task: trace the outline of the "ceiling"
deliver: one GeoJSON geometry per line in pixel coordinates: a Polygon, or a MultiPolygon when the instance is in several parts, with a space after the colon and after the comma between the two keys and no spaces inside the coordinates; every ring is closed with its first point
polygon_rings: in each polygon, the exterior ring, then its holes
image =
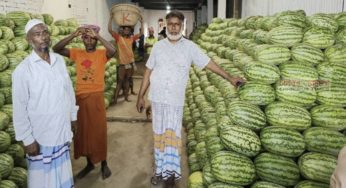
{"type": "Polygon", "coordinates": [[[138,3],[140,7],[145,7],[143,8],[147,9],[166,10],[167,5],[169,5],[171,10],[175,9],[182,10],[193,10],[199,8],[204,3],[206,3],[206,0],[132,0],[132,2],[138,3]]]}

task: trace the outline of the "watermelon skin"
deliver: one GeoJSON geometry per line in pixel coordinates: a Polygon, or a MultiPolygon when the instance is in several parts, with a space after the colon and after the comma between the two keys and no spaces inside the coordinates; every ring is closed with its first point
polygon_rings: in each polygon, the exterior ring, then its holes
{"type": "Polygon", "coordinates": [[[188,181],[188,188],[204,188],[203,183],[203,175],[201,171],[196,171],[198,172],[194,172],[189,176],[188,181]]]}
{"type": "Polygon", "coordinates": [[[195,172],[201,170],[202,170],[202,168],[199,163],[197,158],[196,153],[191,153],[188,158],[188,162],[191,174],[193,172],[195,172]]]}
{"type": "Polygon", "coordinates": [[[3,153],[0,153],[0,174],[3,179],[7,178],[11,173],[12,170],[14,166],[14,162],[11,156],[7,154],[3,153]]]}
{"type": "Polygon", "coordinates": [[[244,188],[241,186],[231,185],[226,183],[218,182],[216,182],[208,186],[208,188],[244,188]]]}
{"type": "Polygon", "coordinates": [[[247,82],[244,86],[242,86],[240,91],[239,92],[239,98],[243,101],[245,101],[255,105],[267,105],[273,102],[275,102],[274,101],[276,97],[274,89],[271,85],[264,84],[251,82],[247,82]]]}
{"type": "Polygon", "coordinates": [[[277,98],[279,101],[297,105],[302,107],[309,106],[315,103],[315,102],[317,98],[317,94],[315,89],[314,86],[309,84],[309,82],[306,82],[298,80],[280,80],[276,85],[276,90],[275,88],[277,98]]]}
{"type": "Polygon", "coordinates": [[[256,169],[257,174],[262,180],[267,181],[284,186],[293,186],[299,181],[300,177],[298,165],[291,159],[286,157],[276,155],[269,153],[262,153],[256,157],[254,162],[256,169]]]}
{"type": "Polygon", "coordinates": [[[343,44],[336,44],[338,45],[331,46],[325,50],[325,53],[324,51],[327,61],[328,59],[328,62],[343,66],[345,66],[345,61],[344,61],[346,57],[346,46],[343,44]]]}
{"type": "Polygon", "coordinates": [[[9,154],[14,160],[15,164],[19,161],[24,158],[25,154],[24,149],[21,145],[14,143],[16,144],[11,144],[8,148],[5,153],[9,154]]]}
{"type": "Polygon", "coordinates": [[[258,181],[252,185],[251,188],[285,188],[285,187],[280,185],[269,182],[263,181],[258,181]]]}
{"type": "MultiPolygon", "coordinates": [[[[0,112],[0,130],[3,130],[7,128],[10,121],[10,120],[9,116],[5,113],[1,111],[0,112]]],[[[0,150],[1,152],[1,148],[0,146],[0,150]]]]}
{"type": "Polygon", "coordinates": [[[211,172],[211,166],[209,162],[208,162],[204,165],[203,170],[203,181],[204,185],[206,185],[207,186],[212,184],[212,183],[217,181],[217,180],[211,172]]]}
{"type": "Polygon", "coordinates": [[[298,11],[285,11],[278,13],[275,17],[275,22],[278,24],[276,25],[292,26],[303,28],[306,27],[306,15],[304,11],[296,10],[298,11]]]}
{"type": "Polygon", "coordinates": [[[312,45],[301,43],[303,44],[299,44],[293,47],[291,51],[292,53],[292,59],[300,64],[307,65],[309,66],[316,65],[324,61],[324,54],[321,49],[311,46],[312,45]]]}
{"type": "Polygon", "coordinates": [[[278,45],[274,45],[262,44],[264,45],[260,45],[256,46],[255,51],[255,59],[261,62],[262,63],[264,63],[272,65],[278,65],[287,62],[291,59],[291,54],[290,50],[286,47],[278,45]]]}
{"type": "Polygon", "coordinates": [[[207,152],[209,157],[211,157],[216,153],[222,150],[224,150],[225,147],[224,146],[222,143],[220,138],[216,136],[214,137],[212,137],[206,140],[206,146],[207,152]]]}
{"type": "Polygon", "coordinates": [[[336,20],[331,16],[326,14],[320,13],[318,13],[313,15],[309,17],[308,18],[308,22],[312,27],[317,28],[323,30],[329,30],[334,33],[338,30],[338,24],[336,20]]]}
{"type": "Polygon", "coordinates": [[[333,155],[333,156],[337,156],[342,148],[346,145],[346,137],[341,133],[337,131],[329,129],[330,128],[317,127],[313,127],[304,131],[304,138],[306,142],[307,150],[312,152],[316,152],[333,155]]]}
{"type": "Polygon", "coordinates": [[[6,132],[4,131],[0,131],[0,152],[4,152],[8,149],[11,144],[11,139],[10,135],[6,132]]]}
{"type": "Polygon", "coordinates": [[[341,86],[343,85],[337,86],[339,85],[334,86],[329,83],[324,83],[326,84],[317,89],[317,101],[322,104],[332,105],[335,106],[346,107],[346,99],[345,95],[346,91],[346,87],[341,86]]]}
{"type": "Polygon", "coordinates": [[[276,102],[269,105],[265,108],[265,113],[267,117],[267,121],[268,121],[270,125],[283,127],[300,131],[304,130],[310,127],[311,125],[311,119],[310,114],[307,110],[302,107],[297,106],[292,104],[280,102],[276,102]]]}
{"type": "Polygon", "coordinates": [[[294,62],[296,63],[289,63],[281,64],[280,67],[281,76],[282,80],[286,80],[309,81],[315,81],[319,79],[319,75],[316,69],[310,65],[307,65],[298,63],[294,62]]]}
{"type": "Polygon", "coordinates": [[[291,47],[301,42],[303,38],[303,32],[301,28],[292,26],[279,26],[269,31],[268,36],[270,43],[275,44],[283,45],[289,47],[291,47]]]}
{"type": "Polygon", "coordinates": [[[261,142],[264,148],[268,151],[274,154],[275,154],[288,157],[297,157],[301,155],[305,150],[305,143],[303,135],[301,135],[298,131],[290,129],[288,129],[280,127],[267,127],[261,130],[260,136],[261,142]]]}
{"type": "Polygon", "coordinates": [[[229,104],[228,110],[227,112],[230,118],[234,124],[248,128],[252,130],[257,131],[266,126],[266,118],[264,113],[255,105],[240,101],[234,101],[229,104]]]}
{"type": "Polygon", "coordinates": [[[280,78],[280,70],[275,66],[262,63],[251,63],[244,66],[244,72],[247,79],[251,81],[255,81],[268,84],[272,84],[279,80],[280,78]]]}
{"type": "Polygon", "coordinates": [[[317,69],[320,79],[321,80],[325,82],[329,82],[333,84],[337,84],[344,85],[346,84],[346,66],[338,65],[339,64],[325,62],[317,66],[317,69]]]}
{"type": "Polygon", "coordinates": [[[335,41],[334,33],[331,32],[327,30],[322,30],[314,28],[310,28],[304,35],[303,42],[308,44],[312,46],[317,48],[324,49],[334,45],[335,41]]]}
{"type": "Polygon", "coordinates": [[[9,180],[2,180],[0,183],[0,187],[3,188],[18,188],[18,187],[13,181],[9,180]]]}
{"type": "Polygon", "coordinates": [[[15,137],[15,132],[14,128],[12,124],[10,124],[7,129],[3,130],[9,134],[11,139],[11,143],[15,143],[16,142],[15,137]]]}
{"type": "Polygon", "coordinates": [[[196,146],[196,152],[195,152],[199,163],[202,168],[203,168],[203,167],[207,162],[209,158],[208,158],[205,142],[203,141],[201,142],[199,142],[196,146]]]}
{"type": "Polygon", "coordinates": [[[309,180],[304,180],[300,182],[297,185],[296,184],[294,188],[329,188],[329,184],[319,183],[321,182],[316,182],[309,180]]]}
{"type": "Polygon", "coordinates": [[[309,152],[304,154],[299,158],[298,162],[299,168],[301,173],[306,179],[324,183],[329,183],[331,175],[332,175],[337,164],[337,158],[331,155],[324,154],[313,152],[309,152]]]}
{"type": "Polygon", "coordinates": [[[257,155],[260,152],[261,148],[261,143],[259,138],[255,132],[250,129],[244,127],[236,126],[230,126],[232,127],[225,128],[220,131],[220,137],[223,144],[226,148],[227,149],[244,155],[248,157],[253,157],[257,155]]]}
{"type": "Polygon", "coordinates": [[[217,180],[234,185],[238,185],[242,186],[251,184],[254,180],[256,176],[255,166],[250,159],[242,155],[233,152],[225,151],[220,151],[213,156],[211,160],[211,166],[212,172],[217,180]],[[236,172],[238,173],[231,173],[236,172]]]}
{"type": "Polygon", "coordinates": [[[340,131],[340,130],[344,130],[346,127],[346,110],[343,108],[335,106],[325,105],[319,105],[311,109],[311,113],[312,121],[313,125],[321,127],[329,128],[340,131]]]}
{"type": "Polygon", "coordinates": [[[20,188],[25,188],[27,185],[27,175],[28,177],[27,171],[26,169],[19,167],[14,167],[12,171],[10,176],[7,178],[10,180],[14,182],[15,182],[16,185],[20,188]]]}

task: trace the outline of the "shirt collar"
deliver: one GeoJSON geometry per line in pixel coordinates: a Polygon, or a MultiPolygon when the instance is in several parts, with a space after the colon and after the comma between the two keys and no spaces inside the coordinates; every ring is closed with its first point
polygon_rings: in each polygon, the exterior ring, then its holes
{"type": "MultiPolygon", "coordinates": [[[[177,43],[181,43],[185,41],[186,40],[183,35],[177,42],[177,43]]],[[[167,43],[172,44],[169,40],[168,38],[163,39],[166,40],[167,43]]]]}
{"type": "MultiPolygon", "coordinates": [[[[33,49],[30,55],[30,57],[31,61],[38,63],[41,61],[44,61],[33,49]]],[[[55,54],[54,54],[50,52],[49,53],[50,60],[51,64],[49,65],[53,66],[55,63],[57,58],[56,58],[55,54]]]]}

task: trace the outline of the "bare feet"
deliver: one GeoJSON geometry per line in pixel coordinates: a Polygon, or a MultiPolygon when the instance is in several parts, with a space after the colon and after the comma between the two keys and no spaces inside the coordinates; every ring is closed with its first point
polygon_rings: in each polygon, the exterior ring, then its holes
{"type": "Polygon", "coordinates": [[[85,168],[78,173],[76,177],[77,179],[81,179],[83,178],[88,174],[95,168],[94,165],[90,164],[88,164],[85,168]]]}

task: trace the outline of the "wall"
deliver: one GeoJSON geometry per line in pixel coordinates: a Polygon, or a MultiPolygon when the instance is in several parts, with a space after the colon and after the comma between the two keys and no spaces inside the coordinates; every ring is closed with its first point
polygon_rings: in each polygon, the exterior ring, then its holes
{"type": "Polygon", "coordinates": [[[0,0],[0,13],[6,13],[12,11],[20,10],[35,13],[40,13],[42,5],[42,4],[44,0],[0,0]]]}
{"type": "Polygon", "coordinates": [[[320,12],[329,13],[333,13],[342,12],[345,8],[344,0],[243,0],[242,7],[242,17],[246,17],[256,15],[263,15],[265,16],[272,15],[278,12],[288,10],[296,10],[300,9],[305,10],[306,14],[309,15],[320,12]]]}

